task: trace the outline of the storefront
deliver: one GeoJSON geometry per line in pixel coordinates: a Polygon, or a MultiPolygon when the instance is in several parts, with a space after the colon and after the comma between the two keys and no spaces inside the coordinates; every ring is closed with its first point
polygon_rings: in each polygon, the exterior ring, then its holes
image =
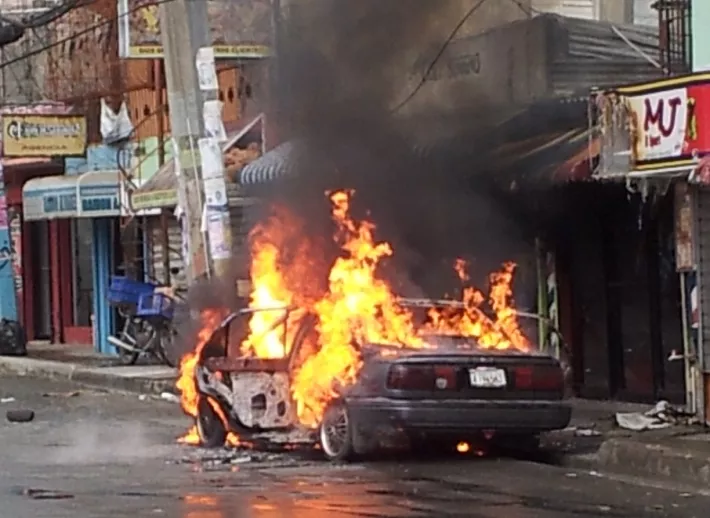
{"type": "MultiPolygon", "coordinates": [[[[707,422],[710,418],[710,411],[706,394],[710,393],[710,319],[703,316],[710,313],[710,187],[704,166],[710,151],[710,127],[706,127],[707,115],[710,111],[710,74],[692,74],[643,84],[620,87],[596,98],[595,106],[599,114],[599,133],[602,144],[598,174],[600,179],[623,179],[627,187],[635,189],[647,208],[667,229],[666,243],[660,242],[667,253],[650,255],[647,249],[644,261],[660,262],[661,269],[673,273],[664,277],[674,290],[657,293],[650,301],[652,306],[666,307],[666,314],[675,311],[678,322],[675,333],[661,336],[663,356],[660,361],[666,371],[682,366],[685,389],[685,401],[689,409],[707,422]]],[[[660,319],[660,313],[650,323],[652,328],[665,325],[667,318],[660,319]]]]}
{"type": "MultiPolygon", "coordinates": [[[[129,205],[131,213],[123,216],[141,219],[144,240],[146,261],[142,268],[149,280],[176,285],[183,285],[186,279],[183,258],[183,234],[181,224],[175,210],[178,202],[177,179],[174,160],[170,159],[153,175],[146,181],[138,181],[140,185],[129,195],[130,199],[129,205]],[[177,276],[171,275],[171,270],[177,272],[177,276]]],[[[238,255],[243,248],[246,240],[244,220],[244,209],[250,201],[243,197],[240,187],[239,172],[262,154],[263,142],[263,114],[254,118],[243,121],[239,126],[229,131],[229,138],[222,146],[227,194],[234,251],[238,255]]]]}
{"type": "MultiPolygon", "coordinates": [[[[49,328],[54,330],[52,341],[75,343],[92,343],[98,352],[110,353],[114,350],[107,340],[114,327],[114,310],[106,303],[109,277],[113,275],[121,261],[121,251],[118,245],[120,206],[120,173],[116,171],[96,171],[74,176],[54,176],[29,180],[22,189],[24,221],[31,227],[33,256],[40,265],[35,269],[45,275],[45,282],[35,283],[35,314],[40,320],[46,315],[50,316],[49,328]]],[[[43,331],[44,321],[34,323],[34,328],[43,331]]]]}

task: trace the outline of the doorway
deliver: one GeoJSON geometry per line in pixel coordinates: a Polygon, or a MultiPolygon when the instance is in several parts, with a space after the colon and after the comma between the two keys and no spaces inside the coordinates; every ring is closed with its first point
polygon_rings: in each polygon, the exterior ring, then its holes
{"type": "Polygon", "coordinates": [[[33,313],[33,336],[40,340],[52,340],[52,297],[51,280],[52,282],[50,255],[50,234],[48,221],[34,221],[27,225],[29,236],[30,249],[33,256],[31,263],[32,291],[32,305],[31,309],[33,313]]]}
{"type": "Polygon", "coordinates": [[[667,195],[643,201],[640,196],[630,196],[623,184],[579,184],[564,188],[560,195],[566,205],[565,217],[556,222],[556,240],[561,281],[567,286],[565,304],[560,306],[560,319],[567,323],[563,332],[571,346],[576,394],[590,398],[613,398],[627,401],[650,402],[664,398],[676,403],[684,403],[685,381],[682,362],[668,362],[672,350],[682,350],[682,331],[679,277],[675,271],[673,233],[673,196],[667,195]]]}

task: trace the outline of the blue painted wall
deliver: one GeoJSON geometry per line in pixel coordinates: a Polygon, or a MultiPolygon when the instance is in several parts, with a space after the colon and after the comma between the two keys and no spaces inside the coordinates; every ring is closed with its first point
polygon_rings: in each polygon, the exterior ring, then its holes
{"type": "Polygon", "coordinates": [[[75,158],[71,157],[65,159],[65,174],[70,175],[77,175],[89,171],[109,171],[119,169],[119,158],[125,169],[129,169],[130,163],[130,152],[126,151],[119,152],[119,148],[102,144],[98,145],[92,145],[87,148],[86,157],[75,158]]]}
{"type": "Polygon", "coordinates": [[[5,318],[11,320],[17,320],[18,316],[16,294],[14,278],[12,251],[13,245],[9,230],[6,198],[3,171],[0,163],[0,294],[0,318],[5,318]]]}
{"type": "Polygon", "coordinates": [[[93,301],[94,323],[94,347],[97,352],[105,354],[116,354],[115,347],[108,342],[108,337],[114,333],[115,327],[113,308],[107,302],[108,289],[110,278],[112,274],[113,256],[112,236],[113,218],[98,218],[93,220],[93,242],[92,246],[93,266],[93,282],[94,294],[93,301]]]}

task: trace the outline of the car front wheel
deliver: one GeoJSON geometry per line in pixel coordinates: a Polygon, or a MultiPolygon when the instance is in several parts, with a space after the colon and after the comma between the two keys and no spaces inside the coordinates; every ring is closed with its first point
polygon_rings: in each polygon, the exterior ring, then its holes
{"type": "Polygon", "coordinates": [[[198,399],[196,422],[197,429],[201,444],[204,448],[218,448],[224,446],[227,435],[227,431],[224,424],[210,402],[207,397],[202,396],[198,399]]]}
{"type": "Polygon", "coordinates": [[[350,460],[354,457],[353,436],[353,428],[348,408],[344,402],[337,402],[329,406],[324,415],[319,432],[320,445],[325,455],[329,460],[342,462],[350,460]]]}

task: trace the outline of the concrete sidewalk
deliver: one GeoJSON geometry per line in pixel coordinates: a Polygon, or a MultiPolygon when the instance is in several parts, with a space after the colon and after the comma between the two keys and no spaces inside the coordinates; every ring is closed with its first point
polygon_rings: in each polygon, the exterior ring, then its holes
{"type": "Polygon", "coordinates": [[[55,379],[72,380],[83,384],[110,389],[143,393],[175,392],[176,369],[160,365],[147,365],[123,366],[115,359],[94,353],[92,349],[84,346],[71,346],[35,343],[28,345],[28,357],[14,357],[0,356],[0,373],[55,379]]]}
{"type": "Polygon", "coordinates": [[[574,416],[570,427],[566,430],[551,434],[549,446],[563,453],[559,458],[562,464],[570,467],[604,472],[703,489],[710,490],[710,434],[707,428],[700,426],[673,426],[663,429],[639,432],[621,429],[615,425],[614,416],[616,412],[646,412],[651,406],[604,401],[600,402],[573,399],[574,416]]]}

